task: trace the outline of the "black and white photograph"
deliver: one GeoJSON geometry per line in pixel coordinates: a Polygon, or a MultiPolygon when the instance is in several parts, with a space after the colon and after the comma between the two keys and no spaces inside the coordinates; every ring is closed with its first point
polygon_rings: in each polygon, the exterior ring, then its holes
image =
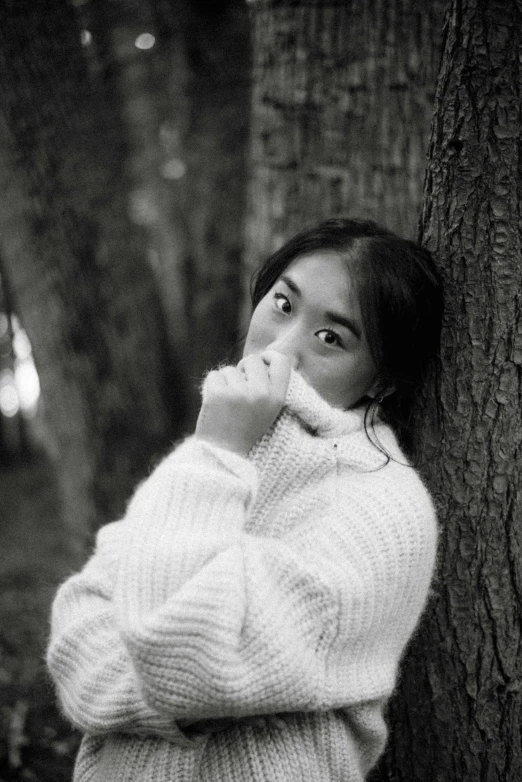
{"type": "Polygon", "coordinates": [[[522,782],[522,0],[0,0],[0,782],[522,782]]]}

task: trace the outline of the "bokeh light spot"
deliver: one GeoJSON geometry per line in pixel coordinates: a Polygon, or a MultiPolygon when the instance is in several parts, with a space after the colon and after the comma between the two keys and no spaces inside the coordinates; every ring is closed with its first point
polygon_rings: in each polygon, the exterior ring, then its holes
{"type": "Polygon", "coordinates": [[[14,417],[18,412],[20,405],[19,397],[13,373],[9,370],[5,370],[0,375],[0,412],[7,417],[14,417]]]}
{"type": "Polygon", "coordinates": [[[164,163],[161,169],[161,173],[164,179],[177,180],[181,178],[185,175],[187,168],[186,164],[181,159],[173,158],[164,163]]]}
{"type": "Polygon", "coordinates": [[[28,358],[19,362],[15,368],[14,377],[18,394],[20,407],[25,414],[32,417],[36,412],[40,395],[40,386],[38,374],[32,358],[28,358]]]}
{"type": "Polygon", "coordinates": [[[32,351],[30,342],[24,329],[19,329],[15,331],[13,338],[13,349],[15,354],[18,359],[23,360],[28,358],[32,351]]]}
{"type": "Polygon", "coordinates": [[[158,218],[158,211],[155,204],[154,199],[151,193],[145,189],[137,189],[130,194],[129,205],[129,216],[134,223],[140,225],[152,225],[158,218]]]}
{"type": "Polygon", "coordinates": [[[149,33],[142,33],[137,37],[135,41],[135,45],[138,49],[143,50],[148,50],[152,48],[155,44],[155,36],[149,33]]]}

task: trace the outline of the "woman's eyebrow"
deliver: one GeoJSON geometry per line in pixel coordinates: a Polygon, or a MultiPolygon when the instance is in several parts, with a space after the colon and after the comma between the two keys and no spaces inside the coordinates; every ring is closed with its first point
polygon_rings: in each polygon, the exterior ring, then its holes
{"type": "Polygon", "coordinates": [[[362,330],[358,323],[354,322],[353,320],[339,314],[330,312],[326,312],[325,315],[331,322],[336,323],[348,329],[359,339],[361,338],[361,334],[362,330]]]}
{"type": "Polygon", "coordinates": [[[297,295],[300,296],[301,292],[298,286],[294,283],[292,279],[285,275],[281,275],[280,280],[286,284],[289,289],[297,295]]]}

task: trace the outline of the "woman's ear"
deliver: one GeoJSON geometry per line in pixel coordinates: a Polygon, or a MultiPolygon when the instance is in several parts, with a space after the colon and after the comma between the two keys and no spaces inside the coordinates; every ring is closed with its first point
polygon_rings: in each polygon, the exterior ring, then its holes
{"type": "Polygon", "coordinates": [[[395,385],[387,386],[384,390],[377,380],[370,388],[367,393],[368,397],[375,400],[379,403],[383,401],[384,398],[392,394],[396,389],[395,385]]]}

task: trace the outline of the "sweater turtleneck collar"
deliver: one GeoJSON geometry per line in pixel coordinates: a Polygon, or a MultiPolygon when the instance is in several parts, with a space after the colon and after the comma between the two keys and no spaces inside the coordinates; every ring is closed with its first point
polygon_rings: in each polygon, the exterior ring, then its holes
{"type": "Polygon", "coordinates": [[[362,470],[374,470],[384,467],[391,458],[404,464],[408,463],[398,444],[396,437],[391,428],[378,419],[372,424],[370,435],[365,426],[365,407],[345,409],[332,406],[317,393],[303,378],[298,372],[292,370],[285,402],[281,415],[281,424],[287,416],[298,421],[312,434],[329,441],[335,441],[336,454],[338,459],[362,470]]]}
{"type": "Polygon", "coordinates": [[[317,393],[303,378],[298,372],[292,370],[284,407],[287,411],[296,416],[311,430],[319,436],[336,437],[363,429],[364,411],[361,407],[347,410],[332,406],[317,393]]]}
{"type": "Polygon", "coordinates": [[[249,455],[258,471],[260,481],[256,509],[264,518],[287,491],[317,480],[331,472],[347,467],[358,472],[371,472],[385,467],[391,458],[404,463],[404,457],[401,453],[392,430],[382,422],[378,422],[367,431],[364,424],[365,411],[363,407],[345,410],[331,406],[308,384],[299,373],[292,371],[285,401],[280,414],[272,426],[255,445],[249,455]]]}

